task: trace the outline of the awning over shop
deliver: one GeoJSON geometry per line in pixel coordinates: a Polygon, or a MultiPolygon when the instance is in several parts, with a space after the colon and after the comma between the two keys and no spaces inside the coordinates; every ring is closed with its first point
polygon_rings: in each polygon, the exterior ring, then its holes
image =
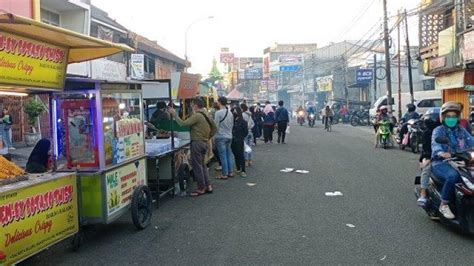
{"type": "Polygon", "coordinates": [[[236,89],[233,89],[226,97],[230,100],[239,100],[244,99],[243,95],[236,89]]]}
{"type": "Polygon", "coordinates": [[[19,35],[36,40],[52,44],[69,49],[68,62],[66,63],[76,63],[100,58],[112,55],[124,51],[133,51],[133,49],[126,45],[108,42],[65,29],[43,23],[27,18],[7,13],[0,13],[0,32],[6,32],[19,35]]]}

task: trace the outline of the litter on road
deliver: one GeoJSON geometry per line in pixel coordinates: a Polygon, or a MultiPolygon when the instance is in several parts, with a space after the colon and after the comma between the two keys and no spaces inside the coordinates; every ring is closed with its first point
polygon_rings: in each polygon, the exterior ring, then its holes
{"type": "Polygon", "coordinates": [[[327,192],[326,191],[325,196],[331,197],[336,196],[343,196],[342,192],[338,191],[333,191],[335,192],[327,192]]]}
{"type": "Polygon", "coordinates": [[[351,224],[346,224],[347,227],[351,228],[355,228],[355,225],[351,224]]]}
{"type": "Polygon", "coordinates": [[[296,170],[296,173],[304,174],[308,174],[310,172],[306,170],[296,170]]]}
{"type": "Polygon", "coordinates": [[[379,260],[381,261],[385,260],[387,256],[386,255],[379,260]]]}
{"type": "Polygon", "coordinates": [[[246,183],[246,185],[252,187],[256,185],[256,183],[246,183]]]}
{"type": "Polygon", "coordinates": [[[294,171],[294,168],[285,168],[281,170],[280,171],[280,172],[289,173],[294,171]]]}

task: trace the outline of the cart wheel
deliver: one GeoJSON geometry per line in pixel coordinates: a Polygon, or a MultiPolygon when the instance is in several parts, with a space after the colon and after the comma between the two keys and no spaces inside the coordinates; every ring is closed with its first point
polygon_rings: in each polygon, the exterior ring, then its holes
{"type": "Polygon", "coordinates": [[[74,252],[77,252],[80,248],[82,246],[83,242],[84,235],[83,232],[80,231],[74,235],[72,239],[72,248],[74,252]]]}
{"type": "Polygon", "coordinates": [[[181,192],[187,192],[187,189],[188,183],[190,180],[190,172],[189,168],[187,164],[182,164],[179,169],[178,172],[178,177],[179,187],[181,192]]]}
{"type": "Polygon", "coordinates": [[[137,187],[134,191],[132,196],[131,207],[132,220],[136,228],[140,230],[146,228],[151,223],[152,211],[152,197],[150,189],[146,185],[142,185],[137,187]]]}

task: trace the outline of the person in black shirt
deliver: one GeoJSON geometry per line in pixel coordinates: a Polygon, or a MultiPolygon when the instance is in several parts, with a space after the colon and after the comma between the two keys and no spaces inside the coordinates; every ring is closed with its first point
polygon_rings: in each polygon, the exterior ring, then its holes
{"type": "Polygon", "coordinates": [[[233,153],[235,158],[237,173],[240,173],[242,177],[247,177],[244,153],[244,141],[248,134],[248,124],[243,118],[242,114],[242,110],[240,107],[236,107],[232,110],[234,117],[234,124],[232,133],[233,137],[231,147],[233,153]]]}
{"type": "Polygon", "coordinates": [[[422,207],[426,206],[427,200],[427,190],[431,174],[431,159],[432,149],[431,147],[433,130],[440,125],[438,113],[431,113],[433,114],[428,114],[423,117],[423,121],[425,126],[425,129],[422,136],[422,151],[419,159],[421,170],[421,175],[420,182],[421,186],[420,197],[417,201],[418,205],[422,207]]]}
{"type": "Polygon", "coordinates": [[[47,139],[40,139],[35,146],[28,159],[26,166],[26,172],[31,173],[46,173],[49,169],[49,162],[50,156],[51,142],[47,139]]]}

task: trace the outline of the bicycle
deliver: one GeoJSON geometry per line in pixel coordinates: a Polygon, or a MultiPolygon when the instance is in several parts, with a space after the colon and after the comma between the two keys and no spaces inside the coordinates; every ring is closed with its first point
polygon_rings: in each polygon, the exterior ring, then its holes
{"type": "Polygon", "coordinates": [[[331,132],[332,130],[332,125],[333,121],[330,121],[333,119],[327,119],[329,118],[325,117],[324,118],[325,130],[326,128],[327,132],[331,132]]]}

